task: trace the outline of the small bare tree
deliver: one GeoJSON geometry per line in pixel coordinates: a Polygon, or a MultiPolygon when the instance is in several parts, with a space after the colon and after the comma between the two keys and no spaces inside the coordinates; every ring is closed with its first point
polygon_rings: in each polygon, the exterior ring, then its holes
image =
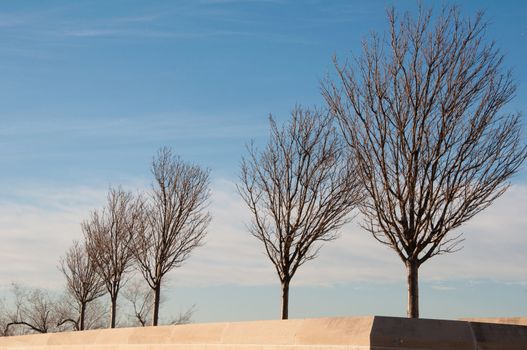
{"type": "MultiPolygon", "coordinates": [[[[135,326],[139,325],[143,327],[147,326],[151,321],[153,308],[154,296],[153,290],[149,286],[142,283],[138,280],[132,280],[123,291],[123,295],[130,303],[132,308],[130,316],[131,326],[135,326]]],[[[178,316],[169,318],[169,321],[165,324],[172,324],[176,325],[181,324],[187,324],[192,322],[192,318],[196,309],[195,305],[192,305],[191,307],[179,313],[178,316]]],[[[161,299],[160,304],[163,304],[164,299],[161,299]]]]}
{"type": "Polygon", "coordinates": [[[275,267],[281,283],[282,292],[281,319],[288,319],[289,285],[298,268],[306,262],[315,258],[321,246],[317,243],[333,240],[337,237],[337,230],[350,219],[349,214],[355,207],[359,198],[357,182],[352,172],[351,161],[328,117],[317,111],[312,112],[298,108],[293,111],[291,121],[283,128],[278,128],[274,120],[270,118],[270,139],[266,148],[259,153],[252,144],[248,149],[249,155],[243,159],[241,169],[241,183],[238,187],[238,191],[249,208],[253,218],[250,232],[263,243],[267,255],[275,267]]]}
{"type": "Polygon", "coordinates": [[[61,319],[61,315],[58,301],[46,291],[37,288],[33,289],[28,289],[16,284],[13,285],[14,303],[15,309],[7,313],[3,331],[3,335],[35,333],[47,333],[51,331],[59,331],[59,326],[61,319]]]}
{"type": "Polygon", "coordinates": [[[139,280],[132,280],[123,291],[124,298],[130,302],[132,309],[131,319],[133,320],[132,324],[138,324],[143,327],[147,326],[148,323],[151,323],[151,316],[153,308],[154,299],[153,290],[148,285],[144,284],[139,280]]]}
{"type": "Polygon", "coordinates": [[[142,219],[142,207],[141,200],[135,198],[131,192],[126,192],[119,188],[109,190],[106,207],[100,211],[94,211],[89,219],[82,224],[87,250],[90,258],[94,263],[109,295],[111,307],[110,318],[110,328],[116,328],[117,300],[120,289],[126,281],[125,276],[130,270],[133,260],[132,252],[135,234],[142,219]]]}
{"type": "Polygon", "coordinates": [[[398,18],[394,10],[388,12],[390,31],[384,40],[376,36],[364,44],[362,56],[356,59],[355,65],[336,65],[339,83],[328,81],[324,86],[323,93],[331,111],[337,117],[342,131],[356,159],[358,175],[367,193],[367,199],[362,202],[361,210],[365,218],[364,226],[377,240],[393,249],[407,267],[408,293],[408,317],[419,317],[418,290],[418,268],[433,256],[460,250],[461,234],[451,232],[486,208],[508,188],[508,181],[525,159],[527,152],[520,135],[521,130],[519,114],[508,115],[498,113],[514,96],[516,88],[510,73],[502,68],[503,57],[493,43],[485,43],[486,24],[480,12],[474,19],[461,18],[457,7],[446,8],[434,21],[430,10],[420,9],[417,19],[407,15],[398,18]]]}
{"type": "MultiPolygon", "coordinates": [[[[63,298],[58,306],[59,308],[60,321],[58,325],[60,331],[69,331],[73,330],[76,331],[80,330],[80,322],[81,306],[78,301],[73,299],[71,295],[68,292],[63,298]]],[[[108,312],[104,304],[100,298],[88,303],[85,308],[84,315],[84,330],[93,329],[97,329],[104,328],[107,324],[103,321],[108,318],[108,312]]]]}
{"type": "Polygon", "coordinates": [[[201,245],[211,218],[206,208],[210,194],[209,187],[209,171],[203,169],[196,165],[185,163],[181,158],[174,156],[169,148],[162,148],[153,160],[152,171],[154,178],[150,200],[147,205],[145,226],[137,236],[134,252],[139,269],[150,287],[154,292],[154,300],[152,320],[152,325],[157,325],[159,316],[160,294],[163,277],[174,268],[179,267],[190,255],[195,248],[201,245]]]}
{"type": "Polygon", "coordinates": [[[1,298],[3,299],[0,299],[0,336],[7,336],[12,335],[12,333],[7,325],[11,322],[11,312],[6,304],[5,299],[1,298]]]}
{"type": "Polygon", "coordinates": [[[194,303],[191,307],[183,311],[179,312],[178,316],[172,318],[168,323],[168,324],[175,325],[179,325],[188,324],[192,323],[192,319],[196,310],[196,306],[194,303]]]}
{"type": "Polygon", "coordinates": [[[104,295],[105,291],[104,283],[97,272],[96,265],[89,256],[84,244],[75,241],[62,259],[61,257],[60,268],[66,279],[66,289],[73,299],[78,303],[79,309],[79,313],[78,330],[85,330],[85,325],[86,307],[91,302],[104,295]]]}

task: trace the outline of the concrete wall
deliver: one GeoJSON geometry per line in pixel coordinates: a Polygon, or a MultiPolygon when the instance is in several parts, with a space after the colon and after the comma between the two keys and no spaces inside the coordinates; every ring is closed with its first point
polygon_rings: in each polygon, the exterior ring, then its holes
{"type": "Polygon", "coordinates": [[[504,324],[519,325],[527,326],[527,317],[502,317],[498,318],[465,318],[461,319],[461,320],[473,322],[492,323],[504,324]]]}
{"type": "Polygon", "coordinates": [[[459,321],[431,320],[412,320],[403,318],[383,317],[370,317],[305,319],[301,320],[244,322],[232,323],[198,324],[189,325],[96,330],[80,332],[45,334],[0,338],[0,350],[14,349],[23,350],[130,350],[134,349],[209,350],[308,350],[364,350],[368,349],[383,350],[395,349],[472,350],[490,350],[527,349],[527,326],[522,326],[459,321]]]}

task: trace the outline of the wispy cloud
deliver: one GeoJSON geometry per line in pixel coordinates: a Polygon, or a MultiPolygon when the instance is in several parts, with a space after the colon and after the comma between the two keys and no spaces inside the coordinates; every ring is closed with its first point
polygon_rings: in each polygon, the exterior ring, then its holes
{"type": "Polygon", "coordinates": [[[162,14],[145,14],[147,15],[127,16],[120,17],[116,17],[112,20],[115,22],[128,23],[138,23],[153,22],[158,20],[162,18],[162,14]]]}
{"type": "Polygon", "coordinates": [[[454,291],[456,288],[454,286],[442,284],[438,284],[433,283],[430,287],[433,289],[441,291],[454,291]]]}
{"type": "MultiPolygon", "coordinates": [[[[527,258],[520,247],[527,247],[527,237],[522,233],[527,225],[524,218],[507,208],[516,207],[521,212],[522,204],[527,198],[527,185],[515,185],[513,189],[497,202],[495,207],[483,213],[470,224],[463,228],[467,238],[465,250],[446,256],[437,257],[424,264],[420,275],[423,281],[432,281],[433,288],[445,290],[452,287],[442,282],[451,280],[468,279],[493,279],[498,281],[520,283],[527,281],[527,275],[524,268],[527,264],[527,258]],[[507,231],[506,235],[497,235],[490,229],[485,232],[480,232],[479,226],[495,225],[501,227],[500,232],[507,231]],[[498,255],[493,251],[497,249],[509,252],[511,256],[504,254],[498,255]]],[[[248,233],[243,223],[249,222],[250,218],[245,207],[235,192],[233,182],[224,180],[215,184],[214,201],[212,212],[214,217],[207,240],[207,245],[195,253],[193,257],[177,274],[178,282],[186,285],[205,284],[227,284],[258,285],[276,282],[275,272],[258,241],[248,233]]],[[[339,239],[323,246],[317,259],[303,266],[295,278],[294,285],[317,286],[329,286],[341,283],[353,283],[358,281],[381,282],[393,282],[404,281],[406,274],[403,264],[394,252],[380,244],[358,226],[356,222],[343,228],[339,239]]]]}
{"type": "Polygon", "coordinates": [[[28,21],[28,16],[23,14],[9,14],[4,13],[0,14],[0,28],[13,27],[15,27],[26,24],[28,21]]]}
{"type": "Polygon", "coordinates": [[[92,37],[139,38],[161,38],[184,39],[192,39],[213,37],[220,36],[241,36],[252,35],[249,33],[239,31],[217,30],[212,30],[196,32],[186,32],[168,31],[144,29],[76,29],[74,30],[66,30],[62,32],[58,32],[57,34],[67,37],[72,37],[87,38],[92,37]]]}
{"type": "Polygon", "coordinates": [[[160,114],[150,114],[135,118],[113,117],[58,118],[49,117],[45,119],[28,117],[24,119],[15,118],[5,121],[0,128],[0,135],[6,140],[12,139],[16,140],[22,137],[57,137],[66,136],[79,138],[96,136],[100,139],[106,139],[111,140],[117,137],[140,137],[142,141],[147,142],[152,139],[168,137],[190,139],[209,139],[244,138],[257,137],[267,133],[267,118],[262,118],[260,123],[238,117],[227,117],[199,115],[183,112],[160,114]]]}
{"type": "MultiPolygon", "coordinates": [[[[229,39],[236,40],[248,37],[267,42],[282,43],[313,44],[312,40],[291,32],[277,32],[270,18],[252,15],[237,7],[214,5],[238,2],[214,1],[210,2],[183,2],[176,5],[160,9],[157,5],[141,9],[146,13],[130,11],[115,12],[96,17],[85,16],[80,5],[72,5],[62,8],[36,10],[32,13],[0,14],[0,28],[8,29],[10,33],[3,33],[12,43],[6,43],[3,47],[12,47],[8,54],[15,55],[25,55],[37,42],[39,47],[68,47],[79,45],[87,45],[85,39],[104,39],[136,41],[134,40],[212,40],[229,39]]],[[[50,56],[54,51],[48,48],[49,52],[42,52],[31,57],[38,58],[50,56]]],[[[276,2],[258,0],[242,2],[276,2]]]]}
{"type": "Polygon", "coordinates": [[[44,188],[28,186],[22,189],[9,191],[5,189],[1,192],[4,199],[0,203],[0,234],[2,238],[2,244],[0,248],[0,284],[5,285],[14,282],[54,289],[62,288],[63,282],[62,277],[57,269],[59,260],[73,240],[81,237],[80,222],[85,218],[87,213],[102,202],[105,193],[94,189],[78,187],[74,188],[44,188]],[[5,200],[9,195],[11,191],[11,199],[5,200]]]}
{"type": "Polygon", "coordinates": [[[226,4],[245,3],[282,3],[285,1],[283,0],[200,0],[199,2],[203,4],[226,4]]]}
{"type": "MultiPolygon", "coordinates": [[[[106,187],[40,187],[30,186],[24,189],[7,191],[3,189],[3,200],[0,204],[0,232],[3,238],[0,254],[0,285],[17,282],[55,288],[62,283],[62,277],[56,268],[59,259],[73,239],[81,237],[79,224],[93,208],[97,208],[104,202],[106,187]]],[[[423,281],[431,281],[431,288],[444,290],[452,288],[446,281],[490,279],[507,283],[527,283],[525,268],[527,261],[523,247],[527,246],[527,237],[523,234],[527,224],[521,208],[527,199],[527,185],[516,185],[493,207],[483,213],[463,229],[467,238],[465,250],[454,254],[435,258],[424,264],[420,275],[423,281]]],[[[236,192],[233,181],[217,178],[213,184],[213,195],[210,210],[214,218],[209,228],[205,246],[196,250],[186,264],[172,275],[179,285],[185,286],[240,285],[267,285],[276,283],[275,271],[258,241],[248,233],[245,225],[251,218],[236,192]]],[[[328,243],[321,250],[318,258],[304,266],[298,273],[294,281],[295,285],[314,286],[324,286],[361,281],[394,282],[405,280],[404,266],[393,252],[377,242],[355,224],[343,228],[338,241],[328,243]]],[[[147,185],[143,182],[122,184],[129,189],[147,185]]]]}

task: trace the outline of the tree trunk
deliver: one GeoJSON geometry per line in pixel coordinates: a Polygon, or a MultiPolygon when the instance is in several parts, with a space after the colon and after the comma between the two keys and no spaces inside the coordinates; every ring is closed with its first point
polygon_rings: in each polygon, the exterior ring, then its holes
{"type": "Polygon", "coordinates": [[[282,293],[281,314],[281,319],[288,319],[289,299],[289,285],[290,281],[288,280],[284,280],[281,285],[282,289],[282,293]]]}
{"type": "Polygon", "coordinates": [[[160,295],[161,284],[159,281],[154,289],[154,300],[153,311],[152,322],[152,326],[157,326],[158,324],[159,313],[160,295]]]}
{"type": "Polygon", "coordinates": [[[418,269],[419,267],[417,262],[409,261],[406,263],[407,271],[408,295],[408,303],[407,314],[408,318],[419,318],[419,297],[418,274],[418,269]]]}
{"type": "Polygon", "coordinates": [[[117,295],[111,297],[111,305],[110,324],[110,328],[115,328],[116,324],[116,317],[117,299],[117,295]]]}
{"type": "Polygon", "coordinates": [[[85,319],[86,303],[84,302],[82,302],[80,306],[80,312],[79,329],[80,331],[84,330],[85,324],[85,319]]]}

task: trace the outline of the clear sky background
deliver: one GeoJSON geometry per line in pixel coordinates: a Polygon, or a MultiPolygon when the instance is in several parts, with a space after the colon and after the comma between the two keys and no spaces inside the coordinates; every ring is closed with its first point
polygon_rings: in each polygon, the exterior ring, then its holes
{"type": "MultiPolygon", "coordinates": [[[[126,189],[141,190],[150,186],[149,164],[159,146],[170,146],[185,159],[210,168],[213,181],[212,219],[206,245],[195,252],[186,265],[172,273],[163,292],[167,300],[161,314],[167,316],[196,303],[195,322],[278,318],[279,314],[279,287],[275,273],[260,245],[244,228],[250,217],[234,189],[245,144],[252,139],[265,142],[269,112],[282,122],[297,103],[308,106],[321,105],[320,81],[333,72],[332,55],[343,60],[360,51],[360,42],[372,31],[383,31],[386,27],[385,9],[391,5],[402,11],[415,11],[417,1],[288,1],[284,0],[118,1],[0,1],[0,286],[5,292],[13,282],[60,291],[65,283],[56,265],[73,240],[81,237],[80,222],[103,203],[109,185],[123,185],[126,189]]],[[[491,207],[460,229],[465,235],[464,249],[456,254],[433,258],[421,268],[421,312],[423,317],[502,316],[527,315],[527,177],[525,166],[513,180],[512,189],[491,207]]],[[[292,283],[290,317],[308,317],[374,314],[404,316],[406,308],[405,270],[396,254],[376,241],[354,223],[342,229],[340,240],[325,245],[318,258],[300,270],[292,283]]],[[[461,10],[470,17],[479,9],[485,10],[490,24],[487,38],[495,40],[506,56],[505,65],[512,68],[520,89],[508,110],[527,112],[527,1],[462,1],[461,10]]],[[[441,2],[423,2],[427,5],[441,6],[441,2]]]]}

